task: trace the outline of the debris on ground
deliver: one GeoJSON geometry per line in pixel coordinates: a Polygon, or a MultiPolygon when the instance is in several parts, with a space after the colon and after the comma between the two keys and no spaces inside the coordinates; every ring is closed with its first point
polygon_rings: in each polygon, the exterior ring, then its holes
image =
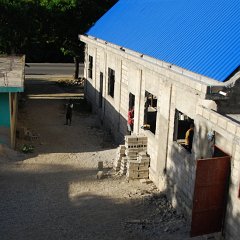
{"type": "Polygon", "coordinates": [[[97,179],[103,179],[104,177],[104,172],[102,171],[98,171],[97,175],[97,179]]]}
{"type": "Polygon", "coordinates": [[[125,228],[128,233],[138,232],[143,234],[151,239],[155,237],[160,239],[163,233],[171,234],[183,229],[186,224],[186,220],[183,215],[178,213],[172,206],[168,200],[167,201],[167,196],[163,193],[157,193],[153,194],[149,191],[149,195],[143,198],[143,206],[149,206],[149,208],[153,208],[148,216],[144,215],[139,219],[132,219],[126,220],[125,224],[125,228]]]}
{"type": "Polygon", "coordinates": [[[149,179],[140,179],[139,181],[143,184],[149,184],[153,182],[149,179]]]}
{"type": "Polygon", "coordinates": [[[98,170],[103,170],[103,161],[98,161],[98,170]]]}

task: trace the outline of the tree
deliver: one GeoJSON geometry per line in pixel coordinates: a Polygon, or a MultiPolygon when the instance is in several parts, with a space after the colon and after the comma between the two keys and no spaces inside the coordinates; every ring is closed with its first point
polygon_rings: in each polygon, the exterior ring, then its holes
{"type": "MultiPolygon", "coordinates": [[[[33,61],[37,62],[50,61],[58,62],[64,60],[62,59],[69,61],[69,56],[73,58],[78,67],[78,61],[83,57],[82,53],[83,49],[78,38],[78,34],[82,34],[102,15],[118,0],[0,0],[0,53],[13,54],[26,54],[27,61],[33,61]]],[[[75,77],[79,76],[77,70],[75,73],[75,77]]]]}

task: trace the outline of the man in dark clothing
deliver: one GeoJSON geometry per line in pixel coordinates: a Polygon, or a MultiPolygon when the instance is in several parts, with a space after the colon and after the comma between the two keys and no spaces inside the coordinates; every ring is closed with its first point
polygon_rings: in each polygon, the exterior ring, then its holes
{"type": "Polygon", "coordinates": [[[68,125],[68,123],[70,127],[72,120],[72,116],[73,104],[71,99],[67,105],[66,120],[66,124],[64,125],[68,125]]]}

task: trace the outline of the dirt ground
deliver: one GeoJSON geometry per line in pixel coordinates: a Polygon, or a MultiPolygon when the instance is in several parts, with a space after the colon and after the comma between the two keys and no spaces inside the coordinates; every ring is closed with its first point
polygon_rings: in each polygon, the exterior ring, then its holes
{"type": "MultiPolygon", "coordinates": [[[[154,184],[142,184],[139,180],[129,181],[124,177],[114,173],[111,168],[116,154],[117,146],[113,144],[111,137],[102,128],[96,116],[85,111],[86,107],[81,100],[75,100],[72,126],[65,126],[65,108],[67,93],[72,97],[82,95],[79,91],[61,88],[52,81],[27,80],[26,92],[30,98],[20,105],[19,114],[19,125],[26,127],[37,137],[33,139],[22,140],[18,139],[18,153],[5,148],[0,151],[0,240],[30,240],[34,239],[81,240],[141,240],[145,239],[178,240],[189,240],[189,226],[183,216],[177,213],[168,202],[164,193],[157,190],[154,184]],[[98,161],[104,161],[105,179],[96,179],[98,161]],[[24,154],[19,151],[23,144],[31,144],[35,147],[33,153],[24,154]]],[[[207,239],[198,237],[193,239],[207,239]]]]}

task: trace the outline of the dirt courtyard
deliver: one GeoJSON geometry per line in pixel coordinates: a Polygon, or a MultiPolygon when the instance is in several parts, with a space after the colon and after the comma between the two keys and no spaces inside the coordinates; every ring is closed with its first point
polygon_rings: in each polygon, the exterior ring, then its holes
{"type": "MultiPolygon", "coordinates": [[[[38,138],[33,140],[18,140],[18,150],[24,142],[34,145],[34,152],[26,154],[3,149],[0,159],[0,240],[7,240],[53,240],[112,240],[158,240],[189,240],[189,226],[182,215],[178,214],[167,201],[164,193],[159,192],[153,184],[142,184],[139,180],[129,181],[123,176],[119,176],[111,170],[117,146],[113,144],[110,136],[102,129],[97,116],[80,110],[83,105],[77,101],[74,109],[72,126],[65,126],[65,105],[68,101],[64,97],[66,92],[53,82],[35,81],[27,80],[26,93],[31,96],[19,110],[19,123],[35,133],[38,138]],[[96,179],[98,161],[104,162],[105,179],[96,179]]],[[[201,237],[193,239],[207,239],[201,237]]]]}

